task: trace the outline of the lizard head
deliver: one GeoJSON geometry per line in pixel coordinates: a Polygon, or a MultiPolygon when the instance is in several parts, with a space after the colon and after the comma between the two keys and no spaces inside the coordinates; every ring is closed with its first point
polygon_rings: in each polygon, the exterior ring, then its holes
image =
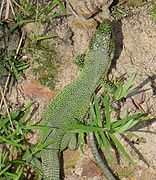
{"type": "Polygon", "coordinates": [[[103,52],[104,54],[105,55],[110,56],[111,61],[114,55],[114,38],[112,34],[112,30],[111,23],[109,20],[103,20],[103,21],[96,31],[91,40],[89,45],[90,49],[96,52],[100,51],[100,53],[103,52]]]}

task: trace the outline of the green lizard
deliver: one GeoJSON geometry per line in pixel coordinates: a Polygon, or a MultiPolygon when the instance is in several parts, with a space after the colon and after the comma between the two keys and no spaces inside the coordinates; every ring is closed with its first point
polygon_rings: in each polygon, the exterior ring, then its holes
{"type": "MultiPolygon", "coordinates": [[[[74,144],[74,138],[73,134],[68,133],[72,126],[70,125],[80,123],[85,116],[89,107],[89,103],[92,96],[99,83],[100,79],[106,75],[111,64],[114,54],[114,40],[112,36],[111,26],[109,20],[104,20],[91,39],[88,50],[84,58],[84,65],[82,70],[78,78],[72,83],[64,88],[52,101],[44,112],[43,115],[43,123],[47,126],[52,128],[47,130],[43,130],[42,137],[43,135],[42,144],[47,144],[51,144],[42,150],[41,155],[43,169],[44,175],[48,180],[57,180],[61,179],[60,170],[60,152],[67,148],[70,144],[74,144]],[[54,143],[50,143],[51,141],[54,143]]],[[[114,180],[113,176],[108,170],[105,174],[108,178],[114,180]]]]}

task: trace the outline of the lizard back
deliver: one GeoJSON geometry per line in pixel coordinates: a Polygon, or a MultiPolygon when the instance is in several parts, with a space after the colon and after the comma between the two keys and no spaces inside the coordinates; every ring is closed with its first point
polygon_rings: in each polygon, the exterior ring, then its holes
{"type": "Polygon", "coordinates": [[[83,69],[80,74],[73,83],[67,86],[51,101],[46,109],[43,114],[43,123],[47,126],[51,126],[51,129],[43,131],[43,135],[42,143],[49,143],[52,139],[55,142],[46,147],[42,152],[41,158],[42,160],[44,174],[48,180],[55,179],[60,179],[59,166],[59,152],[64,150],[67,146],[69,139],[63,138],[65,134],[68,130],[68,126],[72,124],[77,122],[77,120],[81,121],[84,116],[85,116],[89,106],[90,99],[93,94],[99,83],[100,79],[106,75],[110,66],[113,57],[114,49],[114,45],[111,28],[110,21],[104,20],[96,31],[91,40],[89,46],[88,50],[85,57],[85,63],[83,69]],[[62,143],[64,144],[62,147],[62,143]]]}

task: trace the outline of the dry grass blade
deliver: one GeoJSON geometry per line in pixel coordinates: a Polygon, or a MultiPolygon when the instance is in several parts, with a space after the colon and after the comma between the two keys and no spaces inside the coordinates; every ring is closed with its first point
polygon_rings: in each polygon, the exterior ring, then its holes
{"type": "Polygon", "coordinates": [[[0,13],[0,19],[2,19],[2,14],[4,7],[4,0],[2,0],[1,4],[0,13]]]}
{"type": "Polygon", "coordinates": [[[14,58],[16,59],[20,49],[23,39],[25,32],[23,31],[19,42],[18,46],[16,50],[16,54],[14,58]]]}
{"type": "Polygon", "coordinates": [[[5,95],[6,95],[7,89],[10,79],[11,74],[9,74],[6,81],[3,94],[0,104],[0,110],[1,110],[3,103],[5,95]]]}
{"type": "Polygon", "coordinates": [[[4,102],[4,105],[6,109],[8,116],[8,117],[10,121],[11,126],[14,133],[15,130],[13,126],[12,120],[10,114],[7,103],[6,104],[6,100],[3,93],[2,88],[0,88],[0,92],[4,102]]]}
{"type": "MultiPolygon", "coordinates": [[[[0,110],[1,110],[4,100],[7,90],[8,85],[10,80],[11,75],[9,72],[9,74],[6,81],[4,89],[4,92],[1,93],[3,94],[0,104],[0,110]]],[[[20,49],[24,35],[24,32],[22,32],[22,35],[19,42],[18,46],[16,50],[16,53],[14,58],[16,59],[20,49]]]]}
{"type": "Polygon", "coordinates": [[[12,13],[15,19],[15,12],[13,8],[11,0],[9,0],[9,2],[12,13]]]}
{"type": "Polygon", "coordinates": [[[10,0],[7,0],[6,7],[5,15],[5,19],[8,19],[9,18],[9,14],[10,4],[10,0]]]}
{"type": "Polygon", "coordinates": [[[29,15],[28,12],[23,9],[16,1],[12,0],[13,3],[20,9],[21,9],[22,12],[28,16],[29,15]]]}
{"type": "MultiPolygon", "coordinates": [[[[15,12],[13,8],[11,0],[7,0],[6,3],[5,15],[4,19],[8,19],[9,18],[10,8],[11,8],[12,13],[14,16],[15,18],[15,12]]],[[[4,0],[2,0],[1,4],[0,13],[0,19],[2,19],[2,11],[3,13],[5,3],[4,0]]]]}
{"type": "Polygon", "coordinates": [[[79,21],[86,30],[87,30],[87,28],[81,19],[77,14],[70,3],[69,4],[68,0],[66,0],[66,2],[71,11],[79,21]]]}

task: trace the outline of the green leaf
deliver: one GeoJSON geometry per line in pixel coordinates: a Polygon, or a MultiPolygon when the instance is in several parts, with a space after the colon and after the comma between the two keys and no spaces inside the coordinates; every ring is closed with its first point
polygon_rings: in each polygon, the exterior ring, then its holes
{"type": "Polygon", "coordinates": [[[12,33],[17,29],[20,28],[26,24],[29,23],[33,22],[33,20],[27,19],[23,20],[25,19],[19,21],[11,27],[12,28],[8,30],[10,31],[6,31],[8,32],[2,36],[4,37],[11,34],[12,33]]]}
{"type": "Polygon", "coordinates": [[[15,180],[19,180],[22,174],[23,174],[23,170],[24,170],[22,166],[18,166],[15,173],[17,174],[17,177],[13,179],[15,180]]]}
{"type": "Polygon", "coordinates": [[[131,77],[127,80],[123,87],[121,94],[116,97],[117,99],[117,100],[127,96],[128,93],[129,95],[129,92],[128,92],[133,84],[135,77],[136,79],[136,74],[138,73],[133,73],[131,77]]]}
{"type": "Polygon", "coordinates": [[[103,143],[101,137],[100,136],[100,132],[93,132],[95,136],[97,143],[98,147],[101,147],[99,148],[103,147],[103,143]]]}
{"type": "Polygon", "coordinates": [[[29,66],[29,64],[22,62],[18,62],[21,64],[17,64],[16,67],[18,71],[21,71],[25,69],[29,66]]]}
{"type": "Polygon", "coordinates": [[[115,91],[113,97],[113,98],[115,101],[119,100],[120,95],[121,97],[122,90],[122,86],[118,86],[115,91]]]}
{"type": "Polygon", "coordinates": [[[26,120],[26,119],[30,113],[30,112],[32,105],[30,102],[29,104],[27,104],[24,110],[24,114],[23,115],[20,119],[19,122],[25,122],[26,120]]]}
{"type": "Polygon", "coordinates": [[[78,124],[71,124],[73,125],[69,125],[69,132],[72,133],[81,133],[82,132],[84,133],[87,132],[85,133],[90,132],[100,132],[107,131],[107,130],[101,127],[89,126],[90,125],[78,124]]]}
{"type": "Polygon", "coordinates": [[[57,140],[49,140],[51,141],[47,141],[49,142],[45,144],[39,144],[32,150],[31,155],[34,155],[42,150],[51,144],[57,143],[57,140]]]}
{"type": "Polygon", "coordinates": [[[55,2],[61,10],[62,12],[66,14],[66,9],[64,5],[58,0],[54,0],[55,2]]]}
{"type": "Polygon", "coordinates": [[[101,97],[103,103],[105,108],[105,112],[106,122],[106,129],[109,130],[110,130],[111,126],[110,113],[110,107],[109,100],[107,94],[104,94],[103,97],[101,97]]]}
{"type": "Polygon", "coordinates": [[[37,36],[36,38],[35,36],[35,41],[39,41],[49,39],[49,36],[37,36]]]}
{"type": "Polygon", "coordinates": [[[5,162],[7,158],[9,153],[7,151],[5,152],[0,153],[0,173],[2,169],[5,162]]]}
{"type": "MultiPolygon", "coordinates": [[[[43,175],[42,170],[43,172],[42,167],[42,165],[40,160],[36,158],[33,157],[29,165],[29,167],[33,168],[38,174],[38,175],[43,175]]],[[[44,176],[42,176],[42,177],[43,177],[44,176]]]]}
{"type": "Polygon", "coordinates": [[[120,152],[121,152],[123,156],[127,159],[127,161],[134,165],[134,162],[128,154],[123,146],[115,136],[114,134],[109,134],[110,137],[115,144],[119,151],[120,152]]]}
{"type": "Polygon", "coordinates": [[[26,125],[24,129],[27,130],[25,129],[30,130],[35,129],[40,130],[38,129],[44,130],[48,130],[46,129],[54,128],[49,126],[35,125],[26,125]]]}
{"type": "MultiPolygon", "coordinates": [[[[54,13],[45,17],[44,21],[47,22],[55,18],[60,16],[60,14],[58,13],[54,13]]],[[[50,38],[48,37],[49,38],[40,39],[38,40],[42,40],[50,38]]]]}
{"type": "Polygon", "coordinates": [[[126,92],[128,93],[125,93],[125,97],[126,97],[138,91],[140,89],[138,88],[134,88],[130,89],[126,92]]]}
{"type": "Polygon", "coordinates": [[[132,119],[137,119],[141,118],[142,114],[140,113],[137,113],[130,115],[122,119],[116,121],[111,124],[112,128],[110,128],[114,131],[117,131],[119,127],[120,128],[122,128],[120,127],[126,124],[126,123],[132,119]]]}
{"type": "Polygon", "coordinates": [[[5,138],[5,137],[0,136],[0,142],[4,142],[9,144],[15,147],[22,147],[20,148],[24,147],[20,144],[18,144],[5,138]]]}
{"type": "Polygon", "coordinates": [[[11,164],[9,164],[9,165],[4,168],[4,169],[0,171],[0,176],[4,174],[5,174],[5,173],[11,166],[11,164]]]}
{"type": "Polygon", "coordinates": [[[103,143],[104,144],[105,154],[106,160],[110,163],[108,164],[112,164],[112,157],[110,151],[111,145],[109,140],[104,132],[102,133],[103,132],[99,132],[100,135],[103,143]]]}
{"type": "Polygon", "coordinates": [[[137,123],[138,123],[139,119],[138,120],[132,119],[131,120],[127,122],[127,123],[123,125],[115,131],[118,133],[122,133],[128,130],[132,127],[137,123]]]}
{"type": "Polygon", "coordinates": [[[95,122],[98,127],[102,127],[102,124],[101,113],[99,104],[96,94],[94,94],[93,99],[94,100],[95,112],[96,118],[94,120],[94,124],[95,122]]]}
{"type": "Polygon", "coordinates": [[[12,58],[14,57],[10,58],[7,59],[11,68],[11,71],[17,81],[19,80],[19,74],[17,68],[16,69],[15,64],[13,60],[15,60],[12,58]]]}
{"type": "Polygon", "coordinates": [[[4,174],[7,179],[11,179],[10,178],[14,180],[15,179],[17,178],[17,175],[9,172],[5,172],[5,174],[4,174]]]}
{"type": "Polygon", "coordinates": [[[15,110],[11,112],[11,118],[12,120],[16,119],[19,115],[21,110],[19,108],[15,109],[15,110]]]}

